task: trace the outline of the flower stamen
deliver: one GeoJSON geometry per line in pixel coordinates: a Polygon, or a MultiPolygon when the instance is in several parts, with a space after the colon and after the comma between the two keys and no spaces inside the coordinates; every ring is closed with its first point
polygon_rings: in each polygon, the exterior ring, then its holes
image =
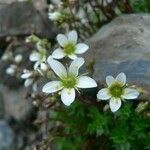
{"type": "Polygon", "coordinates": [[[68,43],[64,46],[64,52],[68,55],[70,55],[74,53],[75,51],[75,44],[70,42],[68,43]]]}
{"type": "Polygon", "coordinates": [[[116,98],[120,98],[123,93],[123,89],[121,85],[122,84],[120,84],[117,82],[115,83],[110,86],[109,91],[112,96],[116,98]]]}
{"type": "Polygon", "coordinates": [[[77,82],[75,77],[73,76],[68,76],[62,79],[62,86],[66,88],[74,88],[77,82]]]}

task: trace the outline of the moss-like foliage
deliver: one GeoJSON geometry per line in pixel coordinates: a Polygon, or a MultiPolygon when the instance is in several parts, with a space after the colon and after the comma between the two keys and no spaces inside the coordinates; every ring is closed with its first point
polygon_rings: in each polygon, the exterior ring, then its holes
{"type": "Polygon", "coordinates": [[[130,0],[130,3],[134,12],[150,12],[150,1],[148,0],[130,0]]]}
{"type": "Polygon", "coordinates": [[[53,113],[52,117],[55,120],[60,120],[59,124],[60,124],[59,128],[51,133],[49,133],[53,135],[54,139],[53,143],[55,143],[56,147],[60,150],[79,150],[83,149],[88,150],[108,150],[112,149],[117,150],[127,150],[131,149],[133,150],[150,149],[150,118],[148,115],[149,106],[143,111],[138,114],[135,110],[135,103],[130,102],[126,102],[119,111],[114,114],[107,110],[108,111],[101,112],[98,107],[92,106],[88,106],[84,105],[78,101],[77,101],[72,104],[72,106],[68,108],[61,108],[61,111],[53,113]]]}

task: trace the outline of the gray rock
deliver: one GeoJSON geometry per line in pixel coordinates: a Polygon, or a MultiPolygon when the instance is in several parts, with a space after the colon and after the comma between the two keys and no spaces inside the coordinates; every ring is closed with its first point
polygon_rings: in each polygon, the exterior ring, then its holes
{"type": "Polygon", "coordinates": [[[15,135],[13,131],[8,124],[4,121],[0,121],[0,150],[15,150],[15,135]]]}
{"type": "Polygon", "coordinates": [[[13,2],[16,2],[16,0],[0,0],[0,3],[5,4],[9,4],[13,2]]]}
{"type": "Polygon", "coordinates": [[[124,15],[117,18],[107,25],[101,28],[88,42],[90,46],[90,50],[85,54],[86,61],[89,62],[95,60],[94,70],[95,70],[94,74],[94,78],[100,82],[105,84],[105,76],[110,75],[116,76],[118,73],[123,72],[127,75],[127,79],[130,84],[134,84],[143,88],[148,91],[150,90],[150,14],[132,14],[130,15],[124,15]]]}
{"type": "MultiPolygon", "coordinates": [[[[46,0],[34,0],[32,1],[33,5],[37,8],[36,9],[42,10],[48,7],[47,6],[46,0]]],[[[0,8],[4,7],[2,6],[4,5],[13,3],[17,1],[18,0],[0,0],[0,8]]],[[[32,2],[29,0],[25,0],[30,3],[32,2]]],[[[24,1],[18,1],[18,3],[22,2],[24,1]]]]}
{"type": "Polygon", "coordinates": [[[24,88],[20,88],[16,90],[10,90],[6,87],[1,85],[0,88],[1,93],[3,94],[5,106],[5,110],[6,116],[10,116],[17,120],[18,121],[22,121],[26,119],[30,113],[33,107],[32,102],[30,100],[26,100],[25,97],[26,89],[24,88]]]}
{"type": "Polygon", "coordinates": [[[3,119],[4,118],[5,110],[4,102],[2,93],[0,91],[0,119],[3,119]]]}
{"type": "Polygon", "coordinates": [[[3,5],[3,6],[0,10],[0,39],[4,39],[4,37],[9,36],[24,36],[29,35],[33,33],[37,34],[37,35],[46,37],[50,39],[52,39],[55,37],[56,31],[56,30],[53,24],[48,18],[47,12],[43,10],[40,11],[35,8],[32,4],[33,3],[23,2],[15,2],[17,3],[12,3],[7,5],[3,5]]]}

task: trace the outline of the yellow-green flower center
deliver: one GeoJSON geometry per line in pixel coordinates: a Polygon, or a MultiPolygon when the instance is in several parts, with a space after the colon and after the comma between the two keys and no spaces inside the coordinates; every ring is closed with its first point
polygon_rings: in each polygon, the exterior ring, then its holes
{"type": "Polygon", "coordinates": [[[109,91],[112,96],[116,98],[120,98],[123,93],[123,88],[121,84],[119,83],[115,83],[109,87],[109,91]]]}
{"type": "Polygon", "coordinates": [[[71,43],[67,43],[64,47],[64,52],[68,55],[70,55],[74,53],[75,51],[75,44],[70,42],[71,43]]]}
{"type": "Polygon", "coordinates": [[[63,87],[68,88],[74,88],[77,82],[76,77],[75,76],[67,75],[69,76],[65,77],[61,80],[62,84],[63,87]]]}

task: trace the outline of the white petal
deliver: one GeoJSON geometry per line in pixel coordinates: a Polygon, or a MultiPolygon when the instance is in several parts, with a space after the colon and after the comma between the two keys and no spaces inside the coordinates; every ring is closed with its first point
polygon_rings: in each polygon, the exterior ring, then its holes
{"type": "Polygon", "coordinates": [[[23,57],[21,54],[17,54],[19,55],[16,55],[14,59],[16,63],[20,63],[22,61],[23,57]]]}
{"type": "Polygon", "coordinates": [[[75,43],[76,45],[78,36],[76,31],[74,30],[68,33],[68,41],[71,42],[75,43]]]}
{"type": "Polygon", "coordinates": [[[41,41],[40,41],[36,43],[36,48],[39,50],[43,49],[42,48],[41,44],[42,46],[41,41]]]}
{"type": "Polygon", "coordinates": [[[61,95],[61,99],[64,104],[68,106],[75,100],[75,90],[73,89],[66,89],[66,88],[62,90],[61,95]]]}
{"type": "Polygon", "coordinates": [[[25,79],[24,86],[26,87],[30,86],[33,82],[33,79],[27,79],[26,81],[25,79]]]}
{"type": "Polygon", "coordinates": [[[63,48],[64,45],[68,43],[68,41],[67,37],[63,34],[58,34],[57,36],[57,40],[61,47],[62,46],[63,48]]]}
{"type": "Polygon", "coordinates": [[[41,69],[36,69],[38,73],[42,76],[44,76],[44,75],[41,69]]]}
{"type": "Polygon", "coordinates": [[[73,74],[73,75],[77,76],[78,74],[79,69],[84,63],[85,62],[83,58],[77,58],[75,59],[74,59],[70,65],[69,70],[69,74],[73,74]]]}
{"type": "Polygon", "coordinates": [[[31,53],[29,58],[31,62],[32,60],[33,62],[36,61],[40,60],[40,54],[36,52],[32,52],[34,53],[31,53]]]}
{"type": "Polygon", "coordinates": [[[53,58],[51,54],[47,59],[47,62],[51,61],[52,59],[53,61],[53,58]]]}
{"type": "Polygon", "coordinates": [[[77,85],[75,85],[79,88],[90,88],[97,87],[97,84],[95,80],[87,76],[82,76],[78,78],[77,85]]]}
{"type": "Polygon", "coordinates": [[[113,98],[109,101],[109,105],[112,112],[116,112],[121,106],[121,100],[118,98],[113,98]]]}
{"type": "Polygon", "coordinates": [[[58,12],[53,12],[51,13],[52,12],[48,13],[48,15],[49,19],[54,20],[54,21],[58,19],[60,19],[58,18],[62,15],[58,12]]]}
{"type": "Polygon", "coordinates": [[[32,72],[28,72],[21,75],[22,80],[23,79],[26,79],[30,77],[32,74],[32,72]]]}
{"type": "Polygon", "coordinates": [[[72,55],[68,55],[69,58],[73,60],[77,58],[78,57],[74,54],[70,54],[72,55]]]}
{"type": "Polygon", "coordinates": [[[83,43],[80,43],[76,45],[76,49],[75,53],[77,54],[81,54],[87,51],[89,47],[89,46],[83,43]]]}
{"type": "Polygon", "coordinates": [[[139,93],[136,89],[126,88],[124,90],[124,95],[123,93],[122,98],[127,99],[134,99],[138,98],[139,94],[139,93]]]}
{"type": "Polygon", "coordinates": [[[34,65],[34,70],[37,70],[40,64],[41,63],[37,61],[34,65]]]}
{"type": "Polygon", "coordinates": [[[107,88],[104,88],[100,90],[97,95],[97,98],[101,100],[107,100],[111,98],[111,94],[110,96],[109,91],[107,88]]]}
{"type": "Polygon", "coordinates": [[[62,89],[63,88],[60,81],[53,81],[49,82],[43,86],[42,91],[45,93],[51,93],[56,92],[62,89]]]}
{"type": "Polygon", "coordinates": [[[32,87],[33,91],[36,92],[37,90],[37,83],[35,82],[32,87]]]}
{"type": "Polygon", "coordinates": [[[9,65],[11,66],[6,69],[6,73],[9,75],[14,75],[14,74],[16,70],[16,66],[14,65],[9,65]]]}
{"type": "Polygon", "coordinates": [[[58,49],[54,50],[53,54],[52,52],[52,57],[56,59],[63,59],[61,58],[65,57],[65,53],[64,52],[61,48],[56,48],[58,49]]]}
{"type": "Polygon", "coordinates": [[[107,76],[106,78],[106,82],[109,88],[115,81],[114,77],[111,76],[107,76]]]}
{"type": "Polygon", "coordinates": [[[46,71],[48,68],[48,66],[44,63],[42,63],[40,64],[40,68],[42,71],[46,71]]]}
{"type": "Polygon", "coordinates": [[[8,75],[12,75],[16,72],[11,68],[7,68],[6,72],[8,75]]]}
{"type": "Polygon", "coordinates": [[[67,76],[67,72],[65,67],[59,62],[56,60],[50,58],[49,60],[48,58],[48,64],[49,64],[51,68],[56,74],[57,75],[61,78],[65,76],[67,76]]]}
{"type": "Polygon", "coordinates": [[[124,73],[120,73],[116,78],[117,81],[122,84],[123,87],[126,83],[126,75],[124,73]]]}

